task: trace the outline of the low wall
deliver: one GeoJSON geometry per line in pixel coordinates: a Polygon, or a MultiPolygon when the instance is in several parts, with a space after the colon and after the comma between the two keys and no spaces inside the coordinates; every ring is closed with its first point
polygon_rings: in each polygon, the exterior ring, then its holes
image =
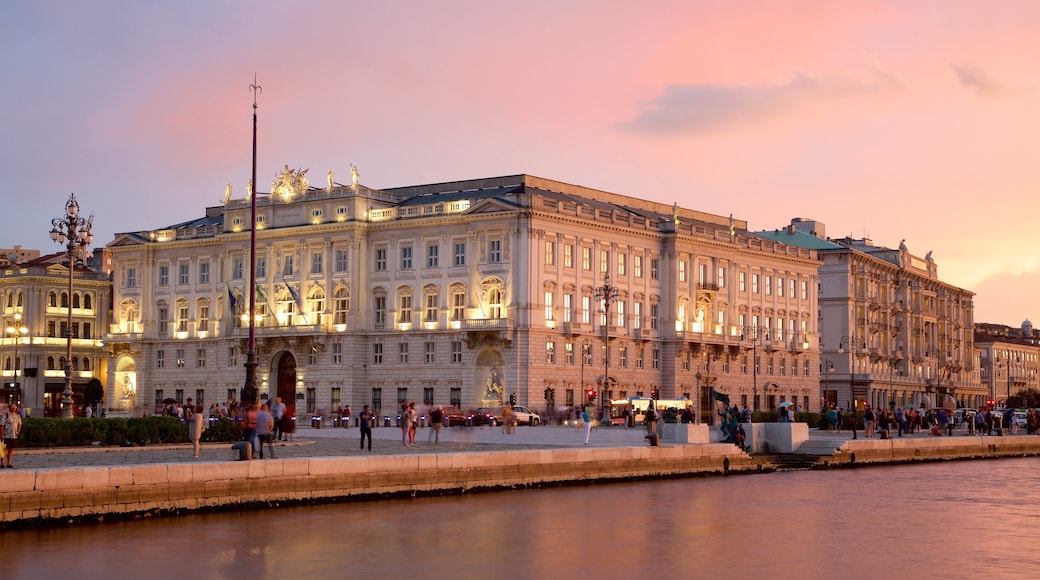
{"type": "Polygon", "coordinates": [[[706,444],[710,442],[710,435],[709,426],[705,424],[671,423],[664,423],[661,427],[661,434],[664,441],[680,444],[706,444]]]}
{"type": "Polygon", "coordinates": [[[822,457],[818,464],[822,467],[877,463],[902,463],[906,462],[1007,457],[1040,455],[1040,437],[1028,436],[1003,437],[999,436],[961,436],[925,438],[862,439],[851,440],[844,443],[834,455],[822,457]]]}
{"type": "Polygon", "coordinates": [[[778,423],[768,422],[764,423],[742,423],[745,431],[745,443],[750,453],[781,454],[788,454],[793,453],[805,442],[809,439],[808,423],[778,423]]]}
{"type": "Polygon", "coordinates": [[[186,463],[6,471],[0,479],[0,525],[46,523],[50,521],[113,515],[191,511],[272,502],[300,502],[408,494],[458,493],[469,490],[520,487],[597,480],[605,481],[758,470],[757,463],[730,443],[657,447],[525,450],[518,451],[282,459],[278,460],[186,463]]]}

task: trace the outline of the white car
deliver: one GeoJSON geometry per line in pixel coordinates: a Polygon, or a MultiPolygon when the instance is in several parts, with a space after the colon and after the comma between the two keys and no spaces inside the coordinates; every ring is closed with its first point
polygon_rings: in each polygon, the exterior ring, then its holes
{"type": "MultiPolygon", "coordinates": [[[[523,406],[516,405],[511,408],[517,424],[522,425],[526,425],[537,426],[541,424],[541,419],[539,415],[528,408],[523,406]]],[[[503,420],[503,407],[495,408],[494,415],[500,424],[503,420]]]]}

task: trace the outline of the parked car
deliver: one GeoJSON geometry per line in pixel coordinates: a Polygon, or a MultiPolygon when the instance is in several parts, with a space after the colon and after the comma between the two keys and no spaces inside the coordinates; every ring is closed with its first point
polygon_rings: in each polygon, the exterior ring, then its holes
{"type": "Polygon", "coordinates": [[[442,408],[443,414],[442,425],[449,427],[456,426],[463,426],[468,424],[469,419],[468,415],[456,407],[452,406],[446,406],[442,408]]]}
{"type": "Polygon", "coordinates": [[[474,426],[482,426],[487,425],[492,427],[498,425],[499,421],[494,414],[495,409],[491,408],[477,408],[470,417],[471,423],[474,426]]]}
{"type": "Polygon", "coordinates": [[[536,413],[526,407],[517,405],[512,407],[513,412],[516,418],[517,424],[524,425],[538,426],[541,422],[541,417],[536,413]]]}

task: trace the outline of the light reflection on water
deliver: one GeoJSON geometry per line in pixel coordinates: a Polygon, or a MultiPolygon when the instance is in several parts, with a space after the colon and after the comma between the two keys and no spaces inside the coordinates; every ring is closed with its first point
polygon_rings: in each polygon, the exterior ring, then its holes
{"type": "Polygon", "coordinates": [[[130,522],[57,530],[7,532],[1,535],[5,578],[51,578],[74,571],[79,578],[245,578],[334,577],[411,578],[430,575],[542,578],[576,574],[615,578],[645,573],[653,577],[809,577],[872,578],[881,577],[1032,577],[1040,567],[1032,528],[1040,523],[1034,458],[941,463],[822,472],[795,472],[691,479],[279,509],[130,522]]]}

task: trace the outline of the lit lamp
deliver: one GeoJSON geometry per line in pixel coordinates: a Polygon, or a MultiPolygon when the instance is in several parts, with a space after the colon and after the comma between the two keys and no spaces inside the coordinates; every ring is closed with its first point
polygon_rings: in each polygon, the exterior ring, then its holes
{"type": "Polygon", "coordinates": [[[86,220],[79,215],[80,209],[73,192],[65,203],[65,216],[52,219],[52,228],[50,234],[51,240],[66,247],[65,253],[68,260],[68,294],[66,340],[65,383],[61,401],[63,418],[73,418],[72,386],[72,310],[74,270],[76,261],[84,261],[92,257],[89,247],[93,240],[92,227],[93,213],[86,220]]]}
{"type": "Polygon", "coordinates": [[[604,274],[604,284],[595,290],[595,299],[603,302],[604,322],[603,326],[604,348],[604,372],[600,402],[602,406],[610,406],[606,400],[609,381],[609,342],[610,304],[618,299],[620,291],[618,287],[610,285],[610,279],[609,274],[604,274]]]}
{"type": "Polygon", "coordinates": [[[18,402],[21,403],[20,397],[21,389],[18,381],[20,364],[19,355],[19,350],[20,340],[22,336],[28,333],[29,329],[20,324],[22,316],[19,312],[14,315],[15,325],[6,327],[6,333],[15,338],[14,365],[14,373],[13,386],[16,390],[16,397],[18,397],[18,402]]]}

